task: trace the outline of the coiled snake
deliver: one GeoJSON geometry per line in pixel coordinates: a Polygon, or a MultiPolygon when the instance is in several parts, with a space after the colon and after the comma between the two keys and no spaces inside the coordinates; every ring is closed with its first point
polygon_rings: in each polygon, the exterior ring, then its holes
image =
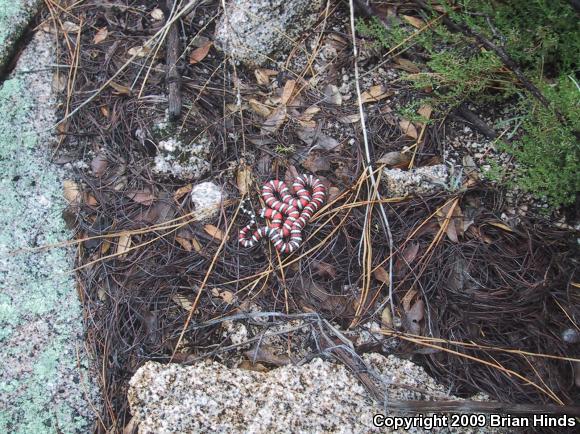
{"type": "Polygon", "coordinates": [[[322,206],[326,198],[326,189],[320,180],[310,175],[301,175],[292,183],[292,194],[284,181],[272,180],[263,185],[261,194],[266,206],[259,215],[270,224],[258,228],[252,233],[253,228],[256,224],[256,215],[242,206],[241,210],[252,218],[250,223],[240,230],[239,241],[243,247],[252,247],[262,238],[268,238],[274,243],[274,247],[281,253],[291,253],[299,247],[303,240],[302,231],[315,212],[322,206]]]}

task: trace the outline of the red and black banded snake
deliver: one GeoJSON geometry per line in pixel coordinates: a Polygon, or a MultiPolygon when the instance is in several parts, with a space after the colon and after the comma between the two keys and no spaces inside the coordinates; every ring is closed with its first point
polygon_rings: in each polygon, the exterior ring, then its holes
{"type": "Polygon", "coordinates": [[[241,210],[251,217],[251,222],[240,230],[239,241],[243,247],[252,247],[262,238],[268,238],[273,242],[276,249],[281,253],[291,253],[299,247],[303,240],[302,231],[315,212],[322,206],[326,198],[326,188],[319,179],[309,175],[301,175],[292,183],[292,193],[284,181],[272,180],[263,185],[261,194],[266,206],[259,215],[270,224],[258,228],[251,232],[256,224],[256,215],[242,206],[241,210]]]}

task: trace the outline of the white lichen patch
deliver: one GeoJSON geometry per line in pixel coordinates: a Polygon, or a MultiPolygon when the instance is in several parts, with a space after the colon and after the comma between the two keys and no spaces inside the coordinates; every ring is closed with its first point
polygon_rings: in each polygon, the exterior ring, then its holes
{"type": "Polygon", "coordinates": [[[210,170],[210,163],[207,159],[209,155],[209,140],[204,137],[196,143],[189,144],[185,144],[177,138],[172,137],[158,142],[158,152],[154,160],[153,171],[158,174],[166,176],[171,176],[188,181],[198,179],[210,170]]]}
{"type": "Polygon", "coordinates": [[[198,220],[210,219],[216,216],[219,211],[223,198],[222,192],[219,186],[211,182],[204,182],[193,186],[190,194],[190,198],[194,206],[194,211],[198,220]]]}

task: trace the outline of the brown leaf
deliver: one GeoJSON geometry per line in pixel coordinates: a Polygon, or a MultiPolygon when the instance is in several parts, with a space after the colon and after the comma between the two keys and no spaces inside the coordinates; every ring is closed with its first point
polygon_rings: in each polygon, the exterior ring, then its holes
{"type": "Polygon", "coordinates": [[[93,173],[96,177],[101,177],[105,172],[107,168],[109,163],[104,154],[100,153],[98,153],[93,159],[91,162],[91,169],[93,173]]]}
{"type": "MultiPolygon", "coordinates": [[[[431,117],[432,111],[432,107],[429,105],[423,105],[425,106],[421,106],[417,112],[417,113],[428,121],[431,117]]],[[[417,123],[421,126],[425,126],[423,122],[421,122],[417,123]]]]}
{"type": "Polygon", "coordinates": [[[254,72],[257,82],[260,85],[269,85],[270,81],[270,77],[278,74],[278,72],[274,70],[268,69],[256,69],[254,72]]]}
{"type": "Polygon", "coordinates": [[[184,310],[189,311],[192,309],[192,303],[186,296],[178,294],[173,294],[171,297],[172,301],[176,304],[184,309],[184,310]]]}
{"type": "Polygon", "coordinates": [[[68,33],[76,33],[80,30],[80,26],[78,24],[68,21],[67,21],[63,23],[61,28],[63,32],[68,33]]]}
{"type": "Polygon", "coordinates": [[[381,325],[385,327],[391,329],[393,328],[393,321],[390,306],[386,306],[383,310],[381,314],[381,325]]]}
{"type": "Polygon", "coordinates": [[[95,44],[99,44],[100,43],[106,39],[108,35],[108,31],[107,27],[103,27],[98,30],[93,39],[93,43],[95,44]]]}
{"type": "Polygon", "coordinates": [[[501,222],[497,221],[498,222],[488,222],[489,225],[496,227],[508,232],[513,232],[513,229],[511,228],[507,225],[501,222]]]}
{"type": "Polygon", "coordinates": [[[192,246],[197,253],[199,253],[202,251],[202,247],[199,241],[195,238],[194,237],[191,241],[192,246]]]}
{"type": "Polygon", "coordinates": [[[331,264],[323,262],[314,262],[313,267],[318,275],[324,278],[335,279],[337,275],[337,272],[335,267],[331,264]]]}
{"type": "Polygon", "coordinates": [[[302,165],[304,168],[314,173],[320,171],[324,171],[332,169],[330,163],[328,156],[322,155],[316,152],[311,152],[303,162],[302,165]]]}
{"type": "Polygon", "coordinates": [[[131,245],[131,236],[127,234],[122,234],[119,238],[116,251],[116,254],[119,255],[119,258],[123,258],[126,256],[126,252],[130,249],[131,245]]]}
{"type": "Polygon", "coordinates": [[[348,124],[355,123],[360,121],[360,115],[358,114],[352,114],[348,115],[342,116],[338,118],[339,122],[340,122],[344,124],[348,124]]]}
{"type": "Polygon", "coordinates": [[[208,235],[209,235],[213,238],[220,240],[220,241],[225,239],[225,234],[220,229],[215,226],[210,224],[206,224],[205,226],[204,224],[204,229],[208,235]]]}
{"type": "Polygon", "coordinates": [[[281,104],[283,105],[287,105],[291,98],[295,88],[296,82],[296,80],[288,80],[285,84],[282,94],[281,99],[281,104]]]}
{"type": "Polygon", "coordinates": [[[196,64],[202,61],[208,54],[210,49],[213,44],[213,41],[209,41],[200,47],[192,51],[189,58],[189,63],[192,64],[196,64]]]}
{"type": "Polygon", "coordinates": [[[255,363],[255,364],[250,361],[246,360],[242,360],[238,366],[237,367],[237,368],[249,371],[260,372],[264,373],[265,372],[269,372],[269,369],[264,365],[260,363],[255,363]]]}
{"type": "Polygon", "coordinates": [[[292,362],[289,357],[282,355],[275,354],[275,350],[267,345],[259,345],[250,350],[245,352],[244,354],[250,361],[255,362],[262,362],[270,364],[277,366],[283,366],[291,364],[292,362]]]}
{"type": "Polygon", "coordinates": [[[100,109],[101,113],[104,117],[108,119],[109,117],[109,110],[107,106],[101,106],[100,109]]]}
{"type": "Polygon", "coordinates": [[[68,204],[74,207],[80,205],[82,196],[79,188],[78,184],[71,180],[63,180],[63,193],[64,197],[68,204]]]}
{"type": "Polygon", "coordinates": [[[242,196],[248,194],[252,181],[252,171],[250,166],[242,162],[238,168],[236,180],[237,180],[237,186],[242,196]]]}
{"type": "Polygon", "coordinates": [[[409,121],[405,119],[401,119],[399,122],[399,125],[403,133],[408,136],[414,139],[418,139],[418,133],[416,127],[409,121]]]}
{"type": "Polygon", "coordinates": [[[402,18],[406,21],[412,26],[418,29],[420,29],[425,26],[425,25],[424,21],[414,16],[402,15],[402,18]]]}
{"type": "Polygon", "coordinates": [[[380,266],[375,270],[374,269],[373,275],[377,280],[385,284],[389,284],[389,273],[384,267],[380,266]]]}
{"type": "Polygon", "coordinates": [[[248,101],[250,109],[257,114],[265,118],[266,118],[271,114],[272,110],[271,108],[264,104],[254,99],[249,99],[248,101]]]}
{"type": "Polygon", "coordinates": [[[264,134],[271,133],[275,132],[283,125],[287,118],[287,110],[285,105],[281,105],[272,112],[268,117],[263,124],[261,129],[264,134]]]}
{"type": "Polygon", "coordinates": [[[120,84],[113,81],[112,81],[108,84],[118,93],[116,94],[125,95],[129,95],[132,93],[130,88],[126,86],[120,84]]]}
{"type": "Polygon", "coordinates": [[[173,197],[176,202],[177,202],[185,195],[191,192],[193,187],[191,183],[181,187],[174,192],[173,197]]]}
{"type": "Polygon", "coordinates": [[[393,151],[385,154],[376,162],[379,164],[384,164],[390,168],[407,168],[409,164],[410,160],[410,155],[407,153],[403,153],[399,151],[393,151]]]}
{"type": "Polygon", "coordinates": [[[315,128],[297,128],[296,132],[298,136],[303,142],[312,147],[312,149],[321,149],[329,151],[335,149],[340,143],[335,139],[322,133],[319,129],[315,128]]]}
{"type": "Polygon", "coordinates": [[[193,248],[192,244],[188,239],[177,236],[175,238],[178,243],[180,244],[183,249],[189,252],[191,252],[193,248]]]}
{"type": "Polygon", "coordinates": [[[156,198],[155,194],[151,192],[147,187],[145,189],[137,191],[130,191],[126,193],[126,196],[138,203],[143,205],[148,206],[152,204],[156,198]]]}
{"type": "Polygon", "coordinates": [[[371,87],[368,91],[363,92],[361,95],[361,103],[375,102],[393,95],[393,91],[388,91],[385,86],[381,85],[376,85],[371,87]]]}
{"type": "Polygon", "coordinates": [[[405,312],[406,320],[406,325],[409,332],[413,334],[419,334],[421,330],[420,322],[424,317],[424,313],[425,305],[423,300],[419,299],[409,310],[405,312]]]}
{"type": "Polygon", "coordinates": [[[413,242],[407,246],[404,250],[402,254],[402,256],[406,263],[410,265],[415,259],[418,253],[419,249],[419,243],[415,242],[413,242]]]}
{"type": "Polygon", "coordinates": [[[410,73],[416,74],[420,72],[420,68],[414,63],[410,60],[399,57],[395,58],[395,60],[397,64],[399,69],[406,71],[410,73]]]}

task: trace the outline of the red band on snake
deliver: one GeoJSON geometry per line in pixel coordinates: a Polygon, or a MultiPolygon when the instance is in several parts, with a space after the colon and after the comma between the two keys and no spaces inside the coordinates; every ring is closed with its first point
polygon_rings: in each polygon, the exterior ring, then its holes
{"type": "Polygon", "coordinates": [[[302,231],[310,219],[326,200],[326,189],[320,180],[310,175],[301,175],[292,183],[292,193],[284,182],[277,180],[268,181],[262,188],[262,197],[266,206],[261,212],[260,216],[267,221],[268,225],[260,227],[251,232],[256,225],[255,215],[242,207],[242,211],[251,216],[251,222],[240,230],[239,241],[243,247],[252,247],[262,238],[269,238],[280,253],[291,253],[297,249],[302,242],[302,231]]]}

